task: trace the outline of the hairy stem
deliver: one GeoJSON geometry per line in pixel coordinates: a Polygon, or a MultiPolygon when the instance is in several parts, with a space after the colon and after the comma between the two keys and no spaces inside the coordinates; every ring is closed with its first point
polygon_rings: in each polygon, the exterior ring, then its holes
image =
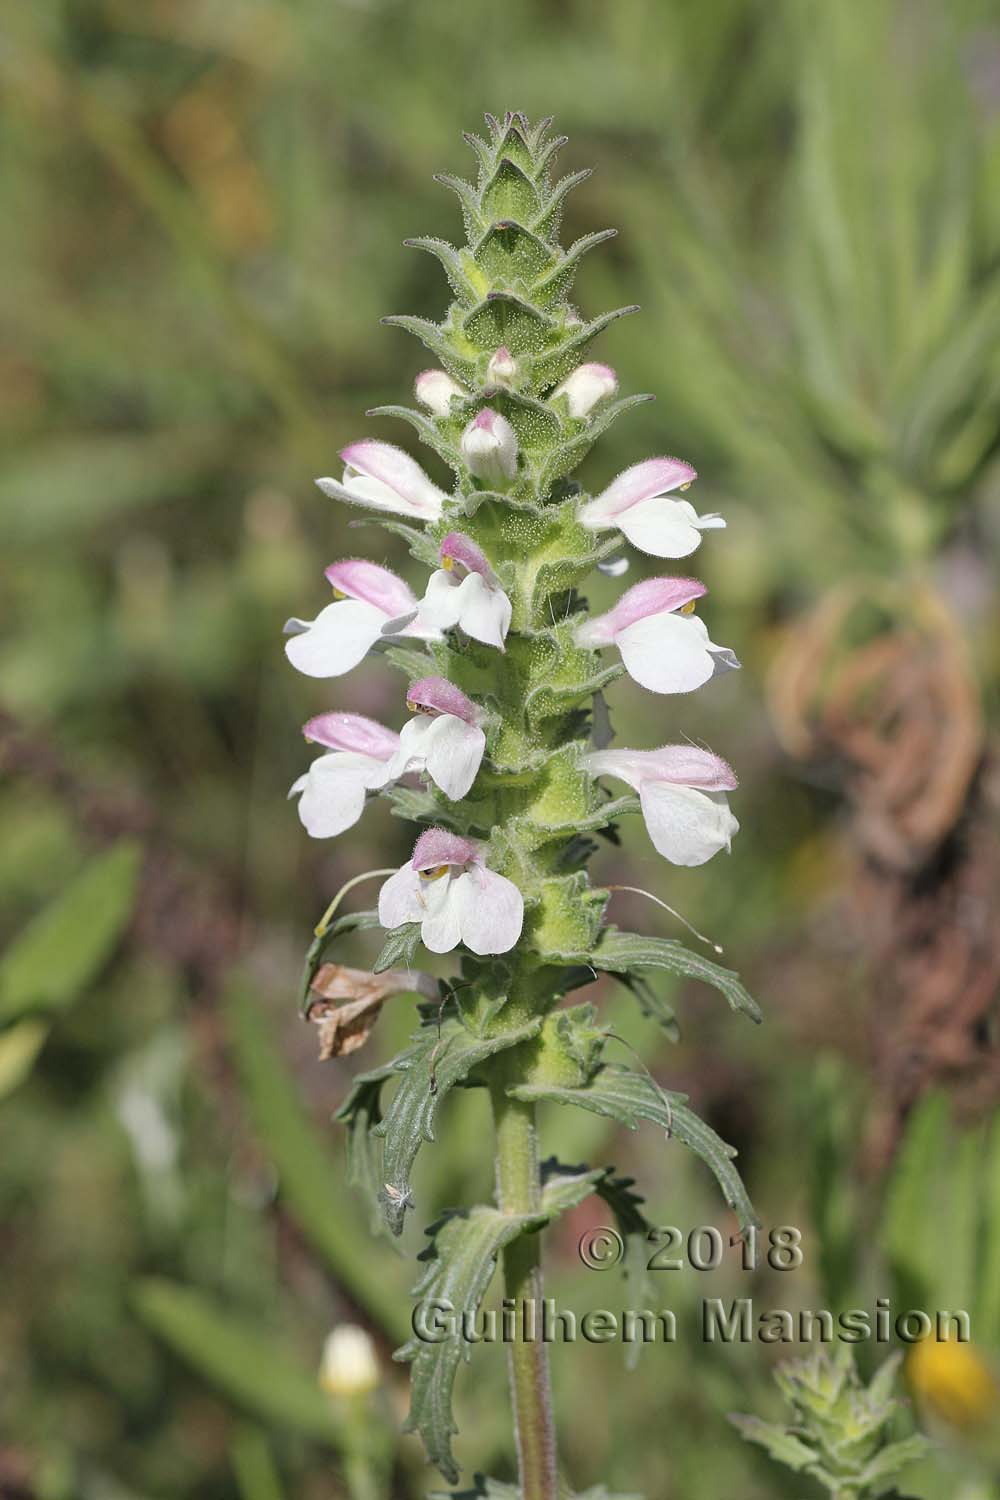
{"type": "MultiPolygon", "coordinates": [[[[557,1500],[557,1455],[547,1345],[539,1338],[543,1292],[539,1234],[522,1235],[503,1250],[505,1295],[514,1301],[519,1328],[524,1329],[524,1319],[537,1335],[529,1340],[516,1339],[508,1347],[508,1355],[522,1500],[557,1500]]],[[[491,1088],[497,1142],[497,1199],[503,1213],[520,1214],[536,1211],[541,1201],[534,1106],[508,1098],[500,1081],[491,1088]]]]}

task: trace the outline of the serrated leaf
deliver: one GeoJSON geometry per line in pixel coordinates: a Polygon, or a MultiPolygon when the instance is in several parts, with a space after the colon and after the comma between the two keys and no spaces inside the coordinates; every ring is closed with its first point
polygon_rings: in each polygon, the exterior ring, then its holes
{"type": "Polygon", "coordinates": [[[340,1449],[346,1436],[337,1422],[329,1399],[322,1393],[314,1373],[304,1368],[274,1340],[261,1333],[259,1317],[240,1317],[201,1292],[157,1277],[140,1280],[131,1296],[141,1320],[214,1386],[239,1405],[278,1427],[340,1449]]]}
{"type": "Polygon", "coordinates": [[[382,1118],[380,1103],[382,1086],[392,1070],[390,1065],[372,1071],[355,1079],[350,1094],[335,1117],[345,1123],[347,1138],[348,1182],[359,1191],[367,1207],[371,1232],[377,1237],[387,1232],[382,1206],[382,1190],[381,1149],[374,1133],[382,1118]]]}
{"type": "Polygon", "coordinates": [[[576,1207],[598,1189],[598,1185],[608,1174],[608,1169],[589,1169],[585,1166],[573,1167],[564,1166],[553,1156],[540,1163],[540,1171],[542,1184],[541,1207],[547,1222],[576,1207]]]}
{"type": "Polygon", "coordinates": [[[716,1177],[726,1202],[736,1215],[742,1233],[759,1224],[739,1174],[733,1164],[736,1152],[686,1105],[684,1095],[663,1091],[648,1076],[623,1068],[606,1064],[586,1085],[574,1088],[534,1084],[519,1085],[508,1090],[512,1096],[524,1100],[574,1104],[617,1120],[632,1129],[638,1128],[639,1119],[645,1119],[663,1129],[668,1138],[677,1138],[702,1159],[716,1177]]]}
{"type": "Polygon", "coordinates": [[[93,982],[118,945],[132,913],[141,861],[141,847],[126,839],[92,860],[61,894],[15,937],[0,960],[0,1025],[39,1013],[50,1014],[69,1007],[93,982]]]}
{"type": "Polygon", "coordinates": [[[643,1015],[656,1022],[669,1040],[675,1044],[680,1041],[681,1033],[673,1007],[642,976],[623,972],[615,972],[615,979],[633,994],[643,1015]]]}
{"type": "Polygon", "coordinates": [[[740,1432],[745,1439],[761,1446],[777,1461],[797,1472],[805,1471],[816,1466],[820,1460],[817,1453],[784,1428],[751,1415],[730,1414],[729,1420],[740,1432]]]}
{"type": "Polygon", "coordinates": [[[377,974],[393,967],[412,968],[416,953],[421,941],[421,924],[412,921],[390,931],[373,965],[372,972],[377,974]]]}
{"type": "MultiPolygon", "coordinates": [[[[382,1158],[380,1199],[387,1224],[395,1235],[401,1232],[406,1208],[410,1203],[410,1174],[421,1144],[434,1140],[434,1123],[439,1105],[453,1086],[465,1080],[478,1063],[495,1054],[536,1036],[541,1027],[542,1017],[532,1017],[513,1030],[485,1037],[472,1032],[449,1008],[442,1015],[440,1028],[436,1020],[427,1022],[413,1038],[413,1046],[386,1067],[384,1078],[399,1076],[399,1084],[381,1120],[371,1133],[385,1142],[382,1158]]],[[[348,1119],[356,1104],[353,1095],[337,1113],[336,1119],[348,1119]]]]}
{"type": "Polygon", "coordinates": [[[459,1361],[469,1358],[469,1342],[462,1337],[462,1317],[474,1317],[489,1285],[501,1249],[539,1221],[537,1216],[504,1214],[493,1208],[481,1206],[449,1213],[429,1228],[430,1243],[419,1258],[430,1263],[413,1291],[418,1298],[448,1310],[449,1325],[440,1331],[446,1336],[434,1341],[413,1336],[394,1355],[395,1359],[411,1363],[411,1404],[404,1430],[417,1432],[423,1441],[429,1458],[452,1483],[457,1480],[459,1472],[451,1450],[451,1437],[458,1431],[451,1409],[454,1381],[459,1361]]]}
{"type": "Polygon", "coordinates": [[[922,1434],[916,1433],[884,1447],[864,1468],[859,1477],[861,1484],[868,1487],[874,1487],[873,1494],[881,1494],[898,1473],[910,1464],[923,1458],[932,1450],[933,1444],[922,1434]]]}
{"type": "Polygon", "coordinates": [[[260,1145],[277,1172],[280,1195],[303,1232],[318,1250],[354,1300],[394,1338],[400,1329],[400,1311],[386,1276],[386,1265],[373,1258],[367,1235],[344,1214],[338,1202],[338,1171],[331,1146],[309,1119],[302,1106],[299,1086],[283,1063],[255,998],[233,987],[228,998],[226,1011],[230,1038],[260,1145]]]}
{"type": "Polygon", "coordinates": [[[745,1014],[758,1024],[762,1019],[762,1011],[745,988],[736,973],[713,962],[676,941],[623,932],[613,927],[604,928],[597,946],[587,957],[594,967],[613,973],[646,968],[659,968],[683,977],[697,979],[718,989],[734,1011],[745,1014]]]}

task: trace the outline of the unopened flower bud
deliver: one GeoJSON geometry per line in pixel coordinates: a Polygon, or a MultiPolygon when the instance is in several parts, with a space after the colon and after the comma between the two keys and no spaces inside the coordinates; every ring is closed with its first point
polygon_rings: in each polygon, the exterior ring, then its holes
{"type": "Polygon", "coordinates": [[[588,416],[595,405],[615,394],[618,388],[616,372],[606,364],[592,362],[581,365],[557,387],[552,398],[563,396],[567,399],[570,416],[575,420],[582,420],[588,416]]]}
{"type": "Polygon", "coordinates": [[[344,1324],[334,1329],[325,1342],[319,1374],[319,1381],[321,1388],[333,1396],[348,1397],[363,1395],[374,1389],[379,1381],[379,1372],[373,1341],[365,1330],[356,1325],[344,1324]]]}
{"type": "Polygon", "coordinates": [[[502,487],[515,476],[517,469],[518,443],[513,427],[501,414],[487,407],[481,410],[465,429],[461,439],[461,453],[466,464],[473,475],[492,487],[502,487]]]}
{"type": "Polygon", "coordinates": [[[436,415],[445,417],[450,411],[450,402],[453,397],[467,398],[468,393],[462,386],[443,370],[429,369],[419,373],[415,380],[415,393],[417,400],[436,415]]]}
{"type": "Polygon", "coordinates": [[[501,346],[495,352],[488,363],[486,375],[487,385],[511,388],[514,384],[518,374],[518,365],[510,351],[506,346],[501,346]]]}

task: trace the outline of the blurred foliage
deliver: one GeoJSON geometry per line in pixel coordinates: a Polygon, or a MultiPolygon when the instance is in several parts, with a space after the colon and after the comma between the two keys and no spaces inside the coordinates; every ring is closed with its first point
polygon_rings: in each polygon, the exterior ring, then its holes
{"type": "MultiPolygon", "coordinates": [[[[913,627],[960,637],[986,755],[999,668],[990,559],[1000,531],[1000,7],[995,0],[775,0],[515,0],[487,9],[441,0],[53,0],[4,7],[0,320],[4,654],[0,669],[2,966],[0,970],[0,1245],[8,1296],[1,1314],[0,1493],[78,1500],[171,1496],[321,1500],[357,1492],[357,1469],[313,1383],[326,1331],[344,1317],[368,1323],[380,1347],[386,1404],[367,1419],[388,1430],[399,1416],[399,1375],[387,1358],[406,1307],[404,1271],[345,1184],[343,1142],[328,1123],[354,1068],[317,1064],[295,1013],[299,963],[314,922],[344,878],[401,859],[403,830],[382,807],[336,845],[309,845],[283,795],[304,762],[296,724],[342,705],[393,720],[397,683],[376,664],[331,691],[285,669],[280,624],[323,603],[322,567],[361,546],[309,483],[353,436],[402,437],[364,408],[403,396],[421,362],[415,344],[377,321],[393,311],[437,315],[447,291],[403,236],[450,233],[456,208],[430,174],[467,167],[459,135],[488,109],[551,113],[570,138],[564,168],[599,167],[569,203],[567,238],[614,223],[621,235],[580,277],[581,306],[644,305],[601,342],[627,390],[653,390],[582,473],[595,488],[636,457],[671,450],[697,463],[700,508],[725,511],[731,539],[703,558],[714,634],[739,646],[745,672],[651,720],[625,686],[611,707],[625,738],[703,737],[740,766],[742,831],[732,859],[684,876],[684,913],[723,942],[767,1013],[762,1028],[735,1028],[681,982],[658,976],[683,1030],[676,1048],[604,980],[594,991],[610,1024],[735,1144],[765,1224],[801,1223],[807,1259],[801,1272],[686,1271],[659,1276],[652,1294],[678,1315],[679,1344],[647,1351],[627,1380],[614,1345],[554,1349],[555,1380],[568,1470],[653,1496],[800,1494],[794,1478],[750,1457],[721,1414],[765,1405],[771,1347],[706,1347],[697,1335],[701,1298],[752,1295],[762,1305],[842,1306],[878,1295],[973,1299],[983,1359],[998,1353],[994,1122],[956,1121],[940,1093],[918,1101],[886,1194],[865,1127],[888,1087],[868,1039],[874,1019],[872,946],[856,920],[849,822],[854,785],[834,758],[808,759],[789,727],[788,652],[836,587],[859,590],[837,642],[843,653],[913,627]]],[[[567,1162],[604,1148],[651,1185],[650,1219],[689,1228],[722,1220],[706,1174],[669,1143],[549,1109],[550,1148],[567,1162]]],[[[479,1148],[487,1118],[476,1092],[457,1091],[441,1125],[442,1146],[417,1172],[413,1239],[443,1205],[490,1189],[479,1148]]],[[[498,1466],[507,1439],[503,1352],[482,1347],[460,1397],[460,1453],[471,1469],[498,1466]]],[[[618,1279],[581,1268],[574,1239],[591,1222],[584,1207],[552,1244],[552,1293],[564,1307],[623,1305],[618,1279]]],[[[943,1462],[921,1465],[922,1496],[993,1495],[991,1461],[958,1433],[943,1462]]],[[[605,866],[678,902],[671,874],[630,828],[605,866]]],[[[399,1444],[391,1493],[422,1495],[427,1481],[414,1440],[399,1444]]],[[[390,1004],[368,1051],[376,1063],[407,1037],[413,1017],[390,1004]]],[[[618,894],[614,920],[672,938],[668,920],[618,894]]],[[[889,1044],[908,1059],[904,1012],[892,1009],[889,1044]]],[[[974,1017],[988,1061],[992,1019],[974,1017]]]]}

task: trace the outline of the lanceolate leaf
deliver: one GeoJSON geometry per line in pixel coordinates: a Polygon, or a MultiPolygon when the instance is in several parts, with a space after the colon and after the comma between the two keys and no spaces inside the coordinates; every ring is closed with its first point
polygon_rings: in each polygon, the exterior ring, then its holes
{"type": "Polygon", "coordinates": [[[421,1301],[414,1315],[433,1337],[412,1337],[393,1357],[411,1363],[411,1404],[405,1430],[419,1432],[429,1457],[452,1483],[459,1477],[451,1449],[451,1437],[457,1430],[450,1406],[458,1361],[469,1356],[469,1341],[462,1336],[462,1319],[474,1317],[489,1285],[500,1249],[523,1233],[542,1222],[538,1216],[512,1216],[482,1205],[468,1210],[449,1213],[427,1231],[432,1241],[420,1258],[430,1264],[413,1291],[421,1301]]]}
{"type": "Polygon", "coordinates": [[[93,859],[62,893],[13,940],[0,961],[0,1025],[31,1014],[56,1012],[71,1005],[95,979],[122,937],[133,908],[141,851],[132,841],[124,841],[93,859]]]}
{"type": "Polygon", "coordinates": [[[395,1235],[401,1233],[406,1208],[410,1202],[410,1172],[422,1142],[434,1140],[434,1122],[440,1102],[455,1085],[465,1080],[472,1069],[486,1058],[537,1035],[543,1021],[534,1017],[501,1034],[485,1037],[472,1033],[453,1012],[444,1014],[440,1028],[434,1020],[424,1025],[414,1038],[414,1045],[385,1069],[365,1076],[355,1084],[355,1090],[338,1112],[337,1119],[354,1121],[358,1106],[357,1091],[360,1084],[381,1082],[390,1076],[399,1075],[399,1083],[382,1120],[373,1127],[373,1134],[385,1140],[380,1175],[380,1198],[387,1223],[395,1235]]]}
{"type": "Polygon", "coordinates": [[[716,988],[726,999],[732,1009],[747,1015],[756,1022],[763,1020],[760,1008],[741,983],[737,974],[686,948],[677,941],[626,933],[610,926],[604,930],[589,959],[595,968],[613,972],[625,972],[647,968],[663,969],[676,975],[700,980],[716,988]]]}
{"type": "Polygon", "coordinates": [[[414,922],[406,924],[389,932],[381,949],[372,967],[375,974],[394,967],[411,967],[421,940],[420,924],[414,922]]]}
{"type": "Polygon", "coordinates": [[[729,1146],[685,1104],[685,1095],[662,1092],[649,1077],[631,1070],[608,1065],[602,1068],[587,1085],[576,1088],[561,1088],[538,1084],[517,1085],[509,1091],[515,1098],[573,1104],[613,1118],[635,1130],[641,1118],[661,1126],[668,1138],[675,1137],[685,1144],[707,1164],[717,1179],[726,1201],[736,1215],[742,1232],[758,1223],[744,1185],[733,1163],[736,1151],[729,1146]]]}
{"type": "Polygon", "coordinates": [[[231,1312],[200,1291],[157,1278],[142,1280],[133,1294],[134,1305],[143,1321],[208,1381],[241,1406],[283,1429],[340,1447],[344,1436],[313,1372],[299,1364],[278,1342],[260,1331],[259,1318],[231,1312]]]}

